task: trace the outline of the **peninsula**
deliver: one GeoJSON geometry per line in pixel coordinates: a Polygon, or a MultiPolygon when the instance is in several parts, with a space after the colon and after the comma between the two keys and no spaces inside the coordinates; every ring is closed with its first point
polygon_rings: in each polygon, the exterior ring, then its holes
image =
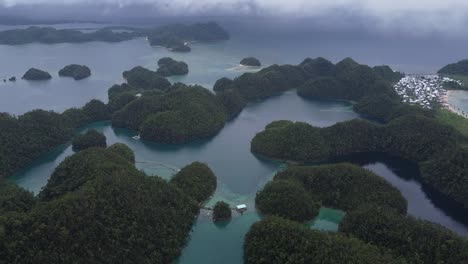
{"type": "Polygon", "coordinates": [[[454,82],[447,83],[446,88],[449,90],[468,90],[468,60],[462,60],[455,63],[449,64],[445,66],[438,71],[438,74],[445,77],[448,77],[455,80],[454,82]]]}
{"type": "Polygon", "coordinates": [[[457,75],[468,76],[468,60],[462,60],[455,63],[449,64],[445,66],[438,71],[438,74],[447,75],[457,75]]]}

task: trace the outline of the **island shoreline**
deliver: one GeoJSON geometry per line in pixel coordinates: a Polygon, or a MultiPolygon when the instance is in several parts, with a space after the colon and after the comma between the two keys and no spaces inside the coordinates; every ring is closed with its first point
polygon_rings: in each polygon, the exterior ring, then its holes
{"type": "Polygon", "coordinates": [[[466,113],[450,104],[449,99],[450,96],[456,91],[463,91],[461,90],[447,90],[445,94],[441,96],[441,101],[444,109],[446,109],[453,113],[468,119],[468,113],[466,113]]]}

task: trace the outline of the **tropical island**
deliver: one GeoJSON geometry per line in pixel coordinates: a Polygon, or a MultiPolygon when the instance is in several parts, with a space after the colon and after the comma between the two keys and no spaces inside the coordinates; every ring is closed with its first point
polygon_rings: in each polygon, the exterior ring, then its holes
{"type": "MultiPolygon", "coordinates": [[[[109,105],[112,109],[112,126],[122,128],[126,128],[139,131],[142,139],[169,144],[179,144],[212,137],[218,133],[229,119],[233,118],[242,110],[246,103],[236,91],[221,91],[214,94],[207,89],[197,85],[192,86],[179,83],[172,84],[159,73],[139,66],[129,71],[124,71],[123,76],[127,79],[127,84],[115,85],[109,89],[109,105]]],[[[171,59],[163,58],[160,62],[161,66],[173,63],[171,59]]]]}
{"type": "Polygon", "coordinates": [[[230,39],[229,33],[218,24],[214,22],[209,22],[207,23],[197,23],[190,25],[176,24],[159,27],[160,28],[150,29],[145,32],[147,35],[149,43],[153,46],[161,46],[166,47],[173,51],[180,52],[187,52],[191,50],[187,43],[196,42],[210,42],[226,40],[230,39]]]}
{"type": "Polygon", "coordinates": [[[215,205],[213,209],[213,221],[217,222],[230,220],[232,216],[232,212],[230,206],[226,202],[222,201],[218,201],[215,205]]]}
{"type": "Polygon", "coordinates": [[[119,42],[132,39],[138,36],[138,34],[125,32],[121,33],[115,33],[109,28],[105,28],[89,33],[84,33],[78,30],[70,29],[56,29],[52,27],[41,27],[34,26],[23,29],[15,29],[0,31],[0,44],[7,45],[19,45],[33,43],[53,44],[56,43],[80,43],[93,41],[112,42],[119,42]]]}
{"type": "Polygon", "coordinates": [[[38,69],[34,68],[30,68],[23,76],[22,79],[35,81],[40,80],[48,80],[52,78],[52,77],[48,72],[38,69]]]}
{"type": "Polygon", "coordinates": [[[377,175],[356,165],[342,163],[340,164],[313,166],[292,166],[274,176],[274,180],[268,183],[256,196],[255,203],[260,212],[266,215],[273,215],[301,222],[313,219],[318,213],[319,206],[324,206],[339,209],[348,212],[356,209],[363,205],[374,204],[383,207],[388,207],[404,215],[407,210],[407,201],[396,188],[377,175]]]}
{"type": "Polygon", "coordinates": [[[422,180],[450,198],[466,206],[468,202],[465,191],[468,186],[467,172],[465,166],[467,151],[464,147],[467,141],[461,134],[452,127],[441,123],[434,118],[413,114],[409,114],[394,119],[385,125],[379,125],[363,120],[354,120],[341,123],[325,128],[317,128],[304,123],[282,122],[269,125],[266,130],[256,135],[251,144],[251,151],[262,156],[278,159],[297,161],[303,163],[325,162],[334,159],[360,153],[368,153],[377,152],[399,157],[419,164],[422,180]],[[449,171],[451,176],[446,178],[449,171]]]}
{"type": "Polygon", "coordinates": [[[92,75],[91,74],[91,70],[87,66],[83,65],[72,64],[66,66],[58,72],[59,76],[66,77],[71,77],[76,80],[81,80],[87,78],[92,75]]]}
{"type": "Polygon", "coordinates": [[[173,85],[167,92],[151,93],[142,97],[132,101],[120,110],[115,112],[112,116],[112,126],[126,128],[140,131],[142,139],[163,143],[178,144],[199,139],[204,139],[212,137],[222,129],[227,119],[227,112],[221,101],[218,97],[206,89],[200,86],[189,86],[179,83],[173,85]]]}
{"type": "Polygon", "coordinates": [[[353,237],[342,234],[328,233],[310,229],[310,227],[297,222],[277,217],[270,217],[256,223],[251,227],[245,238],[244,249],[245,263],[251,264],[270,263],[317,263],[326,264],[349,263],[372,264],[376,263],[389,264],[402,264],[406,262],[395,255],[384,252],[377,247],[366,243],[353,237]]]}
{"type": "Polygon", "coordinates": [[[244,66],[257,67],[261,67],[261,63],[257,58],[253,57],[249,57],[242,59],[240,62],[240,64],[244,66]]]}
{"type": "Polygon", "coordinates": [[[268,263],[321,263],[325,264],[348,263],[365,263],[369,264],[380,263],[433,263],[438,261],[448,263],[463,263],[467,258],[468,245],[465,239],[438,225],[409,217],[396,214],[394,212],[375,209],[362,209],[346,216],[339,233],[321,232],[313,229],[302,223],[274,216],[269,217],[252,225],[245,238],[244,249],[245,263],[251,264],[268,263]]]}
{"type": "Polygon", "coordinates": [[[188,74],[189,71],[188,66],[185,62],[181,61],[177,61],[173,59],[168,57],[164,57],[159,60],[158,63],[159,68],[156,72],[161,75],[165,77],[173,76],[178,75],[184,75],[188,74]]]}
{"type": "Polygon", "coordinates": [[[51,263],[59,259],[65,262],[83,262],[115,263],[125,259],[131,259],[140,263],[169,263],[174,261],[180,254],[199,210],[199,203],[205,200],[213,193],[216,186],[216,178],[209,168],[201,163],[194,163],[185,167],[177,174],[175,179],[168,182],[158,177],[149,177],[135,168],[133,152],[122,143],[108,148],[93,148],[85,150],[67,158],[56,168],[44,189],[36,196],[16,186],[6,183],[0,184],[0,211],[2,215],[0,223],[1,230],[9,230],[0,236],[0,257],[6,263],[51,263]],[[128,244],[129,234],[133,242],[128,244]]]}
{"type": "Polygon", "coordinates": [[[451,263],[463,262],[468,256],[468,241],[442,226],[406,216],[407,202],[398,190],[379,176],[358,166],[349,164],[334,164],[317,166],[293,166],[275,175],[274,180],[266,185],[256,196],[256,205],[267,218],[253,225],[245,238],[244,251],[247,263],[267,263],[295,261],[302,263],[347,263],[351,261],[358,263],[432,263],[440,261],[451,263]],[[324,233],[312,230],[306,224],[320,205],[344,210],[346,214],[339,227],[339,233],[324,233]],[[336,254],[336,250],[340,250],[340,254],[336,254]]]}
{"type": "Polygon", "coordinates": [[[31,111],[19,116],[15,116],[5,113],[0,113],[0,131],[2,146],[0,149],[0,179],[10,176],[40,156],[65,143],[70,141],[74,135],[75,130],[84,125],[94,122],[108,120],[110,119],[110,113],[106,104],[98,100],[92,100],[81,108],[72,108],[67,110],[60,114],[51,111],[37,110],[31,111]]]}
{"type": "MultiPolygon", "coordinates": [[[[129,87],[123,88],[127,90],[133,88],[139,90],[165,90],[170,88],[171,84],[168,80],[158,73],[145,68],[140,66],[137,66],[128,71],[124,71],[122,75],[127,82],[129,87]]],[[[112,93],[120,89],[116,87],[112,87],[109,93],[112,93]]]]}
{"type": "Polygon", "coordinates": [[[374,94],[389,93],[398,98],[389,84],[400,76],[402,73],[394,72],[383,74],[381,68],[371,68],[365,65],[362,65],[349,58],[343,60],[335,65],[329,61],[323,58],[312,59],[308,58],[298,65],[272,65],[254,73],[246,73],[232,80],[227,78],[222,78],[216,82],[213,89],[217,91],[235,90],[245,99],[249,101],[261,100],[279,94],[288,90],[298,89],[298,95],[308,98],[332,98],[337,94],[341,94],[341,98],[351,100],[356,100],[374,94]],[[327,85],[327,89],[320,89],[318,85],[323,86],[327,85]],[[328,78],[323,81],[320,78],[328,78]]]}
{"type": "Polygon", "coordinates": [[[16,29],[0,31],[0,44],[7,45],[19,45],[33,43],[53,44],[58,43],[80,43],[96,41],[107,42],[120,42],[138,38],[146,37],[152,46],[163,46],[173,51],[182,52],[189,52],[190,48],[186,43],[195,42],[209,42],[225,40],[229,40],[229,34],[220,26],[214,22],[209,22],[205,23],[198,23],[190,25],[178,24],[168,25],[155,28],[113,27],[107,27],[101,28],[93,32],[86,33],[79,30],[71,29],[56,29],[52,27],[39,27],[35,26],[24,29],[16,29]],[[118,31],[123,28],[126,31],[118,31]]]}

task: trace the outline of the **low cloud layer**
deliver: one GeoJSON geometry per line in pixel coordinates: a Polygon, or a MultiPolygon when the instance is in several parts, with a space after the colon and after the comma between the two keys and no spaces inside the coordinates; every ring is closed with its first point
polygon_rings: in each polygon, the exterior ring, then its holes
{"type": "Polygon", "coordinates": [[[194,15],[198,16],[213,15],[259,16],[268,17],[281,17],[324,18],[343,15],[363,18],[378,29],[401,29],[407,31],[416,30],[462,32],[468,22],[468,1],[463,0],[338,0],[205,0],[67,0],[0,0],[0,4],[7,8],[12,9],[23,6],[38,5],[71,6],[75,5],[95,7],[99,7],[101,14],[108,14],[120,9],[137,6],[144,6],[144,14],[173,15],[194,15]]]}

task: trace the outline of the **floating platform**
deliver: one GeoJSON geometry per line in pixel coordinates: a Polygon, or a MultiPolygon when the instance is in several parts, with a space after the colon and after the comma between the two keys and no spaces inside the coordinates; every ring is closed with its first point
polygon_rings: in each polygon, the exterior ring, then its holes
{"type": "Polygon", "coordinates": [[[247,206],[244,204],[239,204],[241,205],[237,205],[235,209],[239,212],[242,213],[246,211],[247,211],[247,206]]]}

